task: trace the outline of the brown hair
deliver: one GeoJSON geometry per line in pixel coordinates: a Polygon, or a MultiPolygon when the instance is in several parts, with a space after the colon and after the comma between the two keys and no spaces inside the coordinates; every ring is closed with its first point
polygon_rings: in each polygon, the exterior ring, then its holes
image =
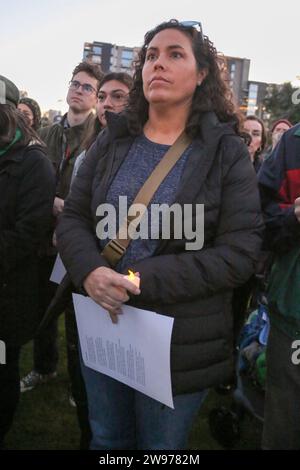
{"type": "Polygon", "coordinates": [[[124,72],[110,72],[106,74],[105,74],[103,78],[101,79],[99,89],[107,82],[114,80],[118,81],[125,85],[130,91],[133,85],[133,78],[128,74],[124,72]]]}
{"type": "Polygon", "coordinates": [[[262,131],[261,146],[257,151],[255,154],[255,158],[259,156],[263,151],[265,148],[267,141],[267,135],[265,125],[263,121],[261,119],[254,115],[248,115],[244,120],[245,123],[247,120],[254,121],[258,122],[261,126],[262,127],[262,131]]]}
{"type": "Polygon", "coordinates": [[[189,117],[186,126],[186,131],[192,138],[200,133],[200,123],[202,115],[209,111],[214,111],[221,122],[234,121],[236,130],[238,130],[240,119],[232,99],[232,95],[228,85],[223,78],[221,63],[216,50],[212,42],[193,27],[187,27],[182,25],[176,20],[170,20],[170,21],[162,23],[152,30],[146,33],[143,46],[140,51],[138,59],[135,64],[134,84],[130,94],[129,105],[127,109],[127,115],[130,132],[134,135],[140,134],[148,118],[148,109],[149,105],[144,95],[143,90],[142,71],[146,56],[147,48],[149,44],[156,34],[163,30],[171,28],[179,30],[185,34],[190,38],[194,55],[197,63],[198,70],[206,69],[208,73],[201,85],[196,88],[194,95],[189,117]]]}
{"type": "Polygon", "coordinates": [[[33,140],[43,145],[35,131],[30,127],[26,119],[20,111],[13,107],[8,104],[0,104],[0,149],[7,147],[13,140],[15,136],[17,129],[21,130],[22,138],[14,144],[13,148],[21,148],[26,146],[33,140]]]}
{"type": "Polygon", "coordinates": [[[80,72],[84,72],[90,76],[91,77],[96,79],[97,81],[97,93],[98,93],[100,85],[100,83],[104,76],[100,66],[96,64],[92,64],[87,62],[80,62],[74,69],[72,73],[72,81],[74,77],[74,76],[80,72]]]}

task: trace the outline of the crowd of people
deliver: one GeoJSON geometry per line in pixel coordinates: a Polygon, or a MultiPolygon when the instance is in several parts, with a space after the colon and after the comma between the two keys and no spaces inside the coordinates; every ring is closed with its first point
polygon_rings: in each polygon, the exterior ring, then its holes
{"type": "Polygon", "coordinates": [[[67,94],[68,111],[59,122],[41,128],[41,109],[33,98],[20,98],[18,89],[7,77],[0,75],[0,304],[0,339],[6,344],[6,364],[0,364],[0,448],[4,447],[4,438],[12,425],[20,394],[56,378],[59,357],[57,343],[58,327],[57,316],[53,315],[42,329],[37,329],[50,304],[59,305],[61,295],[65,295],[64,308],[68,370],[70,381],[70,402],[75,404],[81,435],[79,447],[83,449],[185,449],[192,425],[210,388],[230,383],[235,375],[237,331],[245,319],[263,249],[273,253],[272,270],[268,272],[268,306],[271,325],[267,353],[267,381],[262,449],[300,449],[300,367],[292,361],[293,344],[300,334],[300,318],[297,288],[300,258],[300,162],[300,123],[295,126],[284,116],[271,125],[269,136],[265,123],[257,116],[242,117],[235,104],[222,71],[216,49],[197,22],[170,20],[147,32],[132,77],[125,73],[103,73],[98,65],[82,62],[73,70],[67,94]],[[81,354],[72,296],[60,292],[50,278],[58,252],[61,256],[73,291],[88,296],[105,309],[115,324],[125,304],[173,317],[170,363],[174,410],[128,386],[86,366],[81,354]],[[154,229],[149,225],[149,237],[145,239],[130,236],[130,216],[127,221],[125,246],[118,233],[125,228],[118,225],[113,239],[98,236],[97,227],[101,217],[96,210],[102,203],[112,204],[119,216],[120,196],[126,196],[130,207],[146,184],[155,178],[156,186],[149,198],[149,204],[190,206],[193,227],[204,232],[204,245],[198,249],[187,249],[187,238],[174,236],[176,220],[169,219],[169,239],[164,239],[161,220],[154,229]],[[20,379],[19,359],[22,346],[33,339],[33,369],[20,379]],[[140,287],[135,286],[124,276],[130,269],[139,274],[140,287]],[[197,227],[197,207],[204,204],[204,226],[197,227]],[[169,157],[170,164],[164,174],[162,168],[169,157]]]}

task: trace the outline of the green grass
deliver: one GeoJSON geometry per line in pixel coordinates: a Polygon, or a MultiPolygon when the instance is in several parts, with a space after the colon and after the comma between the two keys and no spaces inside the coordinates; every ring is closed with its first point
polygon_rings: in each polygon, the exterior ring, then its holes
{"type": "MultiPolygon", "coordinates": [[[[21,398],[12,429],[7,436],[6,445],[8,449],[21,450],[49,450],[78,449],[79,437],[79,431],[77,421],[76,410],[69,403],[69,384],[66,363],[65,341],[63,323],[61,318],[59,332],[59,340],[60,358],[57,378],[47,384],[43,384],[31,391],[21,394],[21,398]]],[[[216,406],[230,404],[230,399],[211,392],[199,414],[192,431],[190,439],[190,449],[197,450],[213,450],[224,449],[212,438],[208,423],[208,417],[210,410],[216,406]]],[[[241,425],[242,431],[240,440],[234,449],[260,449],[261,425],[254,418],[246,416],[241,425]]],[[[21,358],[21,376],[29,372],[32,367],[32,342],[24,347],[21,358]]]]}

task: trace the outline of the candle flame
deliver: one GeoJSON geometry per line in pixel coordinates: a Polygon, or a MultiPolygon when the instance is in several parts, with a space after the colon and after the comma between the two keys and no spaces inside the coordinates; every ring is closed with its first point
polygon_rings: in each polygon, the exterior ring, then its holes
{"type": "Polygon", "coordinates": [[[135,279],[135,275],[133,271],[129,270],[128,271],[129,275],[128,276],[130,281],[131,279],[131,281],[135,279]]]}

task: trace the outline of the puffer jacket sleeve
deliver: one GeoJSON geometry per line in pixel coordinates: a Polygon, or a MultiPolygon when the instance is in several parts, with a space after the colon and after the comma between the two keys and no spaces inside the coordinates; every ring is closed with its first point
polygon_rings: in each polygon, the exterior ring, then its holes
{"type": "Polygon", "coordinates": [[[171,254],[156,256],[140,261],[133,266],[134,270],[140,272],[141,280],[141,295],[131,300],[137,305],[145,303],[167,304],[207,297],[226,289],[231,289],[245,282],[254,272],[261,244],[263,227],[256,176],[250,161],[246,147],[235,138],[231,141],[231,137],[227,137],[222,147],[223,157],[223,171],[222,194],[219,221],[216,236],[212,246],[196,251],[187,251],[177,254],[171,254]]]}
{"type": "Polygon", "coordinates": [[[72,185],[70,193],[65,202],[64,211],[60,218],[56,229],[58,248],[60,254],[63,262],[68,268],[68,272],[74,284],[78,289],[82,289],[83,282],[87,275],[95,269],[102,266],[109,266],[105,259],[100,255],[99,244],[93,225],[94,219],[91,212],[92,182],[94,178],[96,168],[99,164],[101,157],[105,155],[105,149],[107,141],[106,136],[104,135],[99,137],[87,153],[81,165],[72,185]]]}
{"type": "Polygon", "coordinates": [[[52,225],[52,210],[55,192],[55,180],[52,167],[50,163],[43,152],[35,146],[26,150],[26,154],[24,160],[23,169],[17,194],[17,198],[14,217],[14,226],[10,229],[5,229],[0,232],[0,258],[4,264],[8,263],[7,270],[15,269],[17,264],[26,263],[26,258],[37,254],[40,242],[41,243],[52,225]]]}

